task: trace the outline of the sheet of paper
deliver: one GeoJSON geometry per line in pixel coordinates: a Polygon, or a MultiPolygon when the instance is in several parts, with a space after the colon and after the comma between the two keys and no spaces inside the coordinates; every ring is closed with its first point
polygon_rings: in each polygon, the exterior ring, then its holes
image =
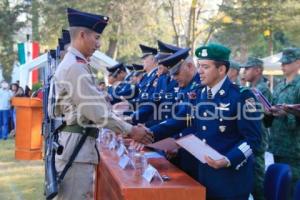
{"type": "Polygon", "coordinates": [[[219,153],[203,141],[194,135],[192,134],[191,134],[177,140],[176,143],[189,152],[199,160],[203,163],[207,163],[206,162],[204,158],[206,157],[204,156],[208,156],[214,160],[218,160],[224,158],[224,156],[219,153]]]}
{"type": "Polygon", "coordinates": [[[155,143],[153,143],[145,146],[155,150],[161,150],[165,152],[169,151],[167,152],[173,151],[179,148],[180,147],[176,144],[176,140],[173,138],[168,138],[161,140],[155,143]]]}

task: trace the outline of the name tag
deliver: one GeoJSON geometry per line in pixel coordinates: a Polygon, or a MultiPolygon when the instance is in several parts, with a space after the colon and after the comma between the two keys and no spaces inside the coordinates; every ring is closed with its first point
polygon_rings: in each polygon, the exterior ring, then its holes
{"type": "Polygon", "coordinates": [[[111,150],[115,149],[116,145],[116,143],[114,139],[109,143],[108,149],[109,147],[109,150],[111,150]]]}
{"type": "Polygon", "coordinates": [[[127,155],[123,155],[120,159],[118,165],[119,163],[119,166],[123,169],[125,169],[130,163],[130,159],[127,155]]]}
{"type": "Polygon", "coordinates": [[[117,151],[117,154],[120,158],[125,152],[126,148],[122,143],[117,151]]]}
{"type": "Polygon", "coordinates": [[[142,176],[148,183],[152,183],[151,182],[156,176],[162,183],[163,181],[163,180],[159,173],[152,165],[148,164],[148,165],[142,176]]]}

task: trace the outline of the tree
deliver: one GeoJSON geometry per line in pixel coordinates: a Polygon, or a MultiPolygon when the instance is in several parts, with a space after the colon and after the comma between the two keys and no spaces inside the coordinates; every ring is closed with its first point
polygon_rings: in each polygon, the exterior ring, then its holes
{"type": "Polygon", "coordinates": [[[215,32],[213,35],[213,40],[223,43],[231,47],[233,51],[233,57],[237,58],[240,60],[245,60],[248,55],[263,57],[270,55],[281,50],[285,47],[291,45],[292,38],[290,36],[294,37],[298,34],[290,34],[291,30],[295,30],[300,24],[298,19],[298,21],[292,18],[299,19],[299,3],[294,0],[287,1],[271,0],[255,0],[251,1],[243,0],[229,0],[224,2],[220,9],[222,16],[218,21],[215,32]],[[290,25],[291,20],[298,25],[290,25]]]}
{"type": "Polygon", "coordinates": [[[1,60],[0,61],[2,65],[3,69],[3,74],[4,78],[8,81],[10,81],[11,77],[10,77],[12,70],[13,65],[17,57],[16,53],[14,49],[14,38],[15,34],[19,29],[25,25],[25,23],[24,22],[20,22],[17,20],[20,15],[21,14],[27,12],[28,8],[29,7],[24,4],[17,4],[13,6],[10,5],[10,1],[8,0],[2,0],[0,3],[0,26],[2,27],[0,30],[0,56],[1,60]]]}
{"type": "MultiPolygon", "coordinates": [[[[170,20],[171,18],[171,24],[173,28],[174,36],[175,43],[180,46],[190,47],[192,52],[194,52],[195,46],[198,43],[206,43],[209,39],[214,29],[213,27],[218,15],[219,15],[217,6],[215,6],[209,2],[196,0],[169,0],[163,3],[165,10],[169,15],[170,20]]],[[[221,0],[220,2],[222,5],[223,1],[221,0]]]]}

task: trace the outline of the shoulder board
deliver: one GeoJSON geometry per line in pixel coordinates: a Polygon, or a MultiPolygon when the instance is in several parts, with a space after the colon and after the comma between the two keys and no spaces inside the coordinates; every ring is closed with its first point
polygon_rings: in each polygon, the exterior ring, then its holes
{"type": "Polygon", "coordinates": [[[86,64],[87,62],[82,58],[78,56],[76,56],[76,59],[77,63],[81,63],[86,64]]]}

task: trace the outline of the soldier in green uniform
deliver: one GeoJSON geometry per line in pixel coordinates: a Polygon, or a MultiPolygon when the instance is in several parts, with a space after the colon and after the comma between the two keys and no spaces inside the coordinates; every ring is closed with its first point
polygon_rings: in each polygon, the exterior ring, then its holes
{"type": "MultiPolygon", "coordinates": [[[[246,63],[241,66],[245,68],[244,73],[244,75],[245,81],[249,82],[252,89],[255,89],[262,93],[270,103],[272,100],[272,95],[263,75],[263,61],[257,58],[253,57],[249,57],[246,63]]],[[[255,178],[253,195],[254,195],[255,200],[259,200],[264,199],[263,187],[265,166],[264,155],[264,154],[267,149],[268,146],[269,130],[263,126],[262,125],[263,130],[262,133],[262,137],[261,146],[256,153],[255,178]]]]}
{"type": "Polygon", "coordinates": [[[298,73],[300,66],[300,48],[290,48],[284,50],[280,61],[282,64],[282,69],[284,77],[284,80],[277,85],[273,94],[273,102],[274,106],[272,106],[270,119],[272,123],[270,139],[270,151],[274,154],[274,158],[276,163],[286,163],[290,165],[292,170],[292,187],[294,188],[296,181],[300,179],[300,118],[288,112],[287,107],[283,104],[300,104],[300,77],[298,73]]]}
{"type": "Polygon", "coordinates": [[[230,60],[230,68],[228,72],[227,73],[228,78],[232,81],[232,83],[239,85],[240,83],[239,78],[240,68],[240,64],[237,62],[233,60],[230,60]]]}

